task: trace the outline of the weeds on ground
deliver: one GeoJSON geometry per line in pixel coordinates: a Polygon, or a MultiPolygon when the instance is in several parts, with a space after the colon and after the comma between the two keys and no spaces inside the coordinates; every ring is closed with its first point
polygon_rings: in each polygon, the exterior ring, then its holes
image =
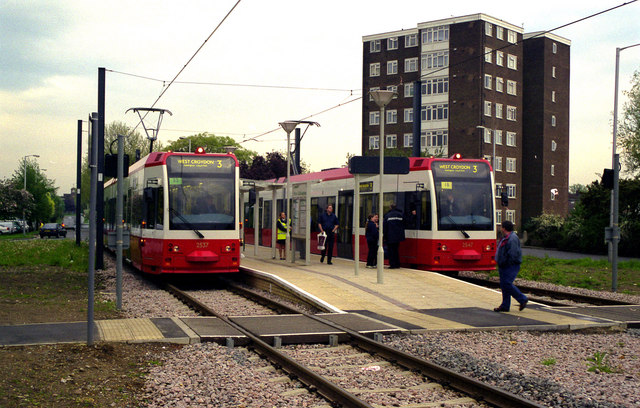
{"type": "Polygon", "coordinates": [[[595,352],[593,357],[587,359],[589,367],[587,371],[591,372],[602,373],[614,373],[621,371],[617,368],[609,366],[609,358],[607,352],[595,352]]]}
{"type": "Polygon", "coordinates": [[[551,366],[555,365],[557,361],[556,360],[555,358],[548,358],[543,360],[542,359],[541,363],[546,366],[551,366]]]}

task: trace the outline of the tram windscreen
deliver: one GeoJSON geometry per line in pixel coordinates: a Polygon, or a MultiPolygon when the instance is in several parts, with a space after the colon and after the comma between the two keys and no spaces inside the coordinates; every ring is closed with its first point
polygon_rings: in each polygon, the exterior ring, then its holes
{"type": "Polygon", "coordinates": [[[432,168],[436,198],[436,206],[438,225],[438,230],[462,230],[466,231],[481,230],[493,230],[494,205],[490,169],[488,163],[478,162],[448,161],[433,161],[432,168]]]}
{"type": "Polygon", "coordinates": [[[170,229],[175,230],[234,230],[236,225],[235,212],[236,201],[235,192],[235,181],[236,167],[234,157],[212,157],[188,155],[190,156],[170,156],[167,160],[167,169],[169,185],[169,203],[170,229]]]}

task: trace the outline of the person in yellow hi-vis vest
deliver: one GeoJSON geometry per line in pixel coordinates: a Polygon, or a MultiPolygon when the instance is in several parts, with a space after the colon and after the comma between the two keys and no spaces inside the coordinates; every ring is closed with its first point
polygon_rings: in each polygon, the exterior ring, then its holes
{"type": "Polygon", "coordinates": [[[279,218],[276,223],[277,225],[277,245],[281,261],[286,259],[284,249],[285,251],[286,239],[287,234],[290,230],[290,219],[288,224],[286,218],[286,217],[284,212],[281,212],[279,218]]]}

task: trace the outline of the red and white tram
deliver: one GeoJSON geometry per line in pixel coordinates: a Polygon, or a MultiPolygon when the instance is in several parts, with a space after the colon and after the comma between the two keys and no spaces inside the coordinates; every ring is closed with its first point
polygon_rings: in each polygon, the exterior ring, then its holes
{"type": "MultiPolygon", "coordinates": [[[[392,203],[404,211],[406,222],[406,240],[400,244],[400,260],[404,266],[433,271],[487,270],[495,269],[494,259],[496,240],[495,205],[494,185],[490,164],[484,160],[468,160],[454,156],[450,158],[410,158],[410,173],[405,175],[385,175],[383,180],[384,204],[383,214],[388,212],[392,203]]],[[[353,259],[355,233],[353,225],[354,187],[354,177],[346,167],[313,173],[291,176],[292,184],[311,180],[311,248],[316,254],[317,218],[329,203],[333,206],[340,223],[335,248],[335,256],[353,259]]],[[[361,175],[359,183],[360,199],[360,218],[357,224],[360,242],[359,260],[366,261],[367,247],[364,233],[368,214],[378,213],[379,175],[361,175]]],[[[272,191],[259,194],[259,245],[271,246],[272,191]]],[[[254,244],[253,208],[245,204],[245,242],[254,244]]],[[[276,214],[284,210],[283,189],[277,192],[276,214]]]]}
{"type": "MultiPolygon", "coordinates": [[[[124,181],[124,228],[130,232],[130,244],[124,255],[135,267],[146,273],[158,274],[213,273],[237,272],[240,264],[240,223],[238,206],[239,188],[239,166],[236,157],[232,154],[154,152],[130,166],[128,177],[124,181]]],[[[116,179],[105,182],[105,234],[115,230],[116,179]]]]}

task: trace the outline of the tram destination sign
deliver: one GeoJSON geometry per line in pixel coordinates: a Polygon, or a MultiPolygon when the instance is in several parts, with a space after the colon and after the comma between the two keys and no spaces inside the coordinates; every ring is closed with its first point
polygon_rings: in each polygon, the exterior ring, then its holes
{"type": "MultiPolygon", "coordinates": [[[[350,158],[348,169],[351,174],[379,174],[380,170],[380,166],[379,164],[380,158],[377,156],[355,156],[350,158]]],[[[409,157],[384,157],[384,174],[408,174],[410,169],[409,157]]]]}
{"type": "Polygon", "coordinates": [[[220,156],[221,157],[177,156],[170,156],[167,160],[168,169],[170,173],[217,173],[215,172],[226,173],[231,172],[235,170],[235,161],[233,158],[220,156]]]}
{"type": "Polygon", "coordinates": [[[490,175],[488,163],[478,162],[450,161],[434,161],[431,167],[436,177],[485,177],[490,175]]]}

